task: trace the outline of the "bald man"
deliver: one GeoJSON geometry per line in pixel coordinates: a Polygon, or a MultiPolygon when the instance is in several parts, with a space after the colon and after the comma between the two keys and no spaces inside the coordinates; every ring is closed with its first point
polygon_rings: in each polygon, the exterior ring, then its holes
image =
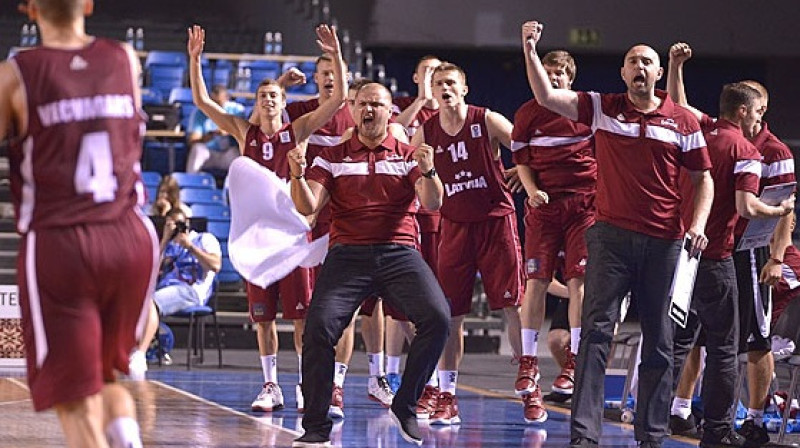
{"type": "Polygon", "coordinates": [[[706,145],[697,119],[684,109],[675,105],[666,93],[654,88],[663,73],[658,54],[647,45],[636,45],[626,53],[620,73],[628,91],[620,94],[602,94],[553,88],[536,50],[543,26],[538,22],[527,22],[522,27],[522,39],[529,81],[535,96],[541,105],[572,120],[590,126],[594,132],[598,174],[596,205],[598,222],[585,233],[589,257],[585,280],[585,293],[571,422],[571,447],[598,446],[601,429],[606,361],[622,298],[629,289],[637,297],[643,337],[639,382],[635,437],[641,447],[658,448],[668,433],[669,404],[672,382],[672,346],[673,326],[668,316],[670,287],[685,231],[680,220],[679,173],[683,167],[689,175],[695,188],[693,219],[686,232],[691,241],[690,252],[695,253],[704,249],[707,243],[705,228],[713,196],[713,184],[709,172],[711,166],[706,145]]]}

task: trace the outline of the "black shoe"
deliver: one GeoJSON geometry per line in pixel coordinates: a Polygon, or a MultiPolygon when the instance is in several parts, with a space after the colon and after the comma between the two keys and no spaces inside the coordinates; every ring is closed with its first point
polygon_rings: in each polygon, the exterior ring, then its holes
{"type": "Polygon", "coordinates": [[[737,430],[737,433],[746,439],[744,446],[747,448],[757,448],[769,443],[770,439],[766,429],[763,425],[756,425],[753,420],[745,420],[740,429],[737,430]]]}
{"type": "Polygon", "coordinates": [[[699,438],[700,434],[697,426],[695,418],[691,413],[688,418],[684,419],[676,415],[671,415],[669,421],[669,428],[672,435],[676,435],[695,438],[699,438]]]}
{"type": "Polygon", "coordinates": [[[714,431],[706,430],[700,442],[699,446],[705,448],[745,447],[746,440],[743,436],[732,430],[728,430],[720,435],[716,435],[714,431]]]}
{"type": "Polygon", "coordinates": [[[661,442],[651,441],[640,441],[638,445],[639,447],[640,448],[661,448],[662,444],[661,442]]]}
{"type": "Polygon", "coordinates": [[[328,435],[324,435],[306,432],[301,436],[293,441],[292,447],[295,448],[326,447],[331,447],[330,440],[328,435]]]}
{"type": "Polygon", "coordinates": [[[412,415],[405,417],[398,416],[394,409],[390,408],[389,414],[396,425],[397,425],[399,432],[403,439],[410,443],[413,443],[417,445],[422,445],[423,441],[419,428],[416,416],[412,414],[412,415]]]}
{"type": "Polygon", "coordinates": [[[570,448],[591,447],[596,447],[599,445],[596,441],[586,438],[582,438],[578,437],[580,438],[575,438],[571,439],[569,446],[570,448]]]}

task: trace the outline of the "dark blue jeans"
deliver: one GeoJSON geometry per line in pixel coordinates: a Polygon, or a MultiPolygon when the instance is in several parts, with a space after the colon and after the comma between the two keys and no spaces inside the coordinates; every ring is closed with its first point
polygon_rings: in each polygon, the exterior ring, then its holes
{"type": "Polygon", "coordinates": [[[691,305],[692,311],[686,328],[676,328],[674,352],[675,386],[679,378],[687,355],[696,342],[701,329],[705,332],[706,360],[705,372],[703,377],[702,398],[704,414],[704,430],[708,433],[723,434],[732,429],[734,396],[737,373],[737,357],[739,342],[738,289],[733,259],[729,257],[723,260],[700,259],[691,305]]]}
{"type": "Polygon", "coordinates": [[[587,231],[586,236],[589,257],[586,271],[581,340],[577,360],[575,391],[572,399],[571,438],[586,438],[598,441],[600,437],[604,405],[604,380],[608,354],[615,324],[618,320],[621,301],[624,295],[630,290],[638,308],[643,340],[634,428],[636,440],[660,442],[667,434],[670,402],[672,389],[672,362],[673,324],[668,315],[670,286],[682,240],[661,239],[622,229],[604,222],[598,222],[587,231]]]}
{"type": "Polygon", "coordinates": [[[416,403],[435,367],[443,349],[449,333],[450,308],[434,275],[417,250],[408,246],[396,244],[374,245],[335,245],[329,251],[316,282],[307,316],[303,338],[302,386],[305,408],[303,426],[307,433],[326,435],[330,433],[332,422],[327,415],[333,387],[335,352],[334,347],[365,297],[376,294],[405,314],[416,327],[416,335],[410,346],[401,386],[394,399],[392,410],[401,418],[414,415],[416,403]]]}

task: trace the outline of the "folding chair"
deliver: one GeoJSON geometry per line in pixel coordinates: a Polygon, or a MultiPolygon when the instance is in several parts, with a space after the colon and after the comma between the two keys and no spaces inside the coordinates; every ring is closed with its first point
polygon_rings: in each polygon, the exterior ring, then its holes
{"type": "Polygon", "coordinates": [[[212,317],[214,326],[214,336],[218,353],[218,367],[222,368],[222,353],[220,339],[220,333],[216,311],[218,304],[218,281],[215,276],[213,290],[209,302],[204,305],[191,306],[169,316],[165,316],[165,320],[170,322],[178,320],[188,319],[189,324],[186,347],[187,351],[187,370],[191,370],[192,360],[192,355],[197,356],[201,365],[204,361],[205,335],[205,330],[206,318],[212,317]]]}

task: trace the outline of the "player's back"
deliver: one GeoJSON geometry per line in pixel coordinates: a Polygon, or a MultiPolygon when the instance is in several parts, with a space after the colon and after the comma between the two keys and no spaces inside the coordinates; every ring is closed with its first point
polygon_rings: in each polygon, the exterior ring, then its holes
{"type": "Polygon", "coordinates": [[[139,172],[143,118],[136,106],[133,70],[128,53],[119,42],[98,38],[83,48],[71,50],[48,48],[38,48],[21,52],[12,59],[21,76],[27,104],[27,133],[14,139],[10,150],[12,193],[17,214],[18,231],[114,220],[141,202],[143,195],[139,172]]]}

